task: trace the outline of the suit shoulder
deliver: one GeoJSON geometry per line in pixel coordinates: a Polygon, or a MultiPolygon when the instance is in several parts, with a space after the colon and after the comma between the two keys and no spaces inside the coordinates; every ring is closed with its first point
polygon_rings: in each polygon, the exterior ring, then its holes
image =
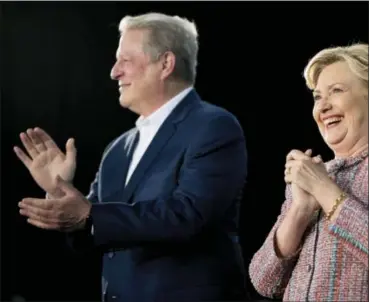
{"type": "Polygon", "coordinates": [[[240,124],[236,116],[232,113],[226,109],[216,105],[209,103],[205,101],[201,101],[199,105],[193,113],[191,118],[195,118],[197,119],[203,124],[206,122],[210,122],[216,120],[224,121],[229,120],[227,121],[233,122],[240,126],[240,124]]]}

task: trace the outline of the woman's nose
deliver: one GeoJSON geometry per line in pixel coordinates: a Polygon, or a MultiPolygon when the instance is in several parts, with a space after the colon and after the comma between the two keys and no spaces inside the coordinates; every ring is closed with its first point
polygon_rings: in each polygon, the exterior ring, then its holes
{"type": "Polygon", "coordinates": [[[328,98],[324,98],[320,103],[319,108],[318,107],[319,111],[319,112],[324,113],[331,109],[331,107],[332,107],[330,103],[327,99],[328,98]]]}

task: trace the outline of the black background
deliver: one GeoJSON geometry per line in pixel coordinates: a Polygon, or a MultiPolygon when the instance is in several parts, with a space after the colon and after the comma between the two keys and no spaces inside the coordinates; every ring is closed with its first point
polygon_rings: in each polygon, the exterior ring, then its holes
{"type": "MultiPolygon", "coordinates": [[[[13,153],[12,147],[19,142],[18,134],[29,127],[40,126],[50,133],[62,148],[69,137],[75,137],[78,150],[78,167],[74,185],[86,194],[98,166],[103,149],[112,139],[133,126],[137,116],[119,107],[117,84],[108,77],[113,63],[119,35],[117,28],[120,19],[127,14],[137,14],[154,11],[184,16],[195,21],[199,30],[200,51],[196,89],[205,100],[224,107],[236,115],[244,128],[249,156],[249,179],[243,203],[241,221],[241,236],[246,264],[263,242],[278,214],[284,198],[284,186],[283,173],[286,154],[293,148],[302,149],[313,148],[315,154],[320,153],[326,161],[333,156],[322,141],[312,119],[312,98],[304,83],[302,72],[310,57],[323,48],[336,45],[347,45],[354,42],[368,42],[368,2],[330,2],[123,2],[1,2],[1,123],[1,269],[2,301],[19,295],[28,300],[100,300],[100,258],[94,254],[79,256],[73,255],[65,248],[61,234],[39,230],[28,225],[18,213],[17,202],[27,196],[42,197],[43,193],[34,183],[29,174],[13,153]]],[[[259,297],[254,293],[249,282],[248,287],[254,297],[259,297]]]]}

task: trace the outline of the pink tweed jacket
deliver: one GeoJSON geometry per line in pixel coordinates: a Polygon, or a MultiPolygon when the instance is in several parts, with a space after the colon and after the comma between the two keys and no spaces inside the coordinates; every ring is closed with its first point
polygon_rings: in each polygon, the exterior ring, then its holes
{"type": "Polygon", "coordinates": [[[287,185],[286,194],[286,200],[282,206],[281,213],[261,248],[253,257],[249,267],[249,273],[251,281],[255,288],[262,296],[289,301],[369,301],[368,248],[368,222],[369,218],[368,203],[368,151],[355,158],[347,159],[335,159],[326,163],[327,171],[336,182],[349,196],[345,201],[337,219],[333,223],[325,220],[322,213],[318,213],[312,220],[304,236],[302,248],[298,254],[288,259],[281,259],[276,256],[273,242],[275,233],[292,201],[291,188],[287,185]]]}

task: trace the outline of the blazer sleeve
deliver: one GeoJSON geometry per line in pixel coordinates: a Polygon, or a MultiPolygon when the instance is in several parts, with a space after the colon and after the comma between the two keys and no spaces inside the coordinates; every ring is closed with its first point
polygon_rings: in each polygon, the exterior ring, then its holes
{"type": "Polygon", "coordinates": [[[281,258],[277,256],[275,245],[275,236],[278,228],[285,217],[288,210],[292,202],[291,187],[289,184],[285,190],[286,199],[282,206],[280,215],[268,235],[262,246],[254,255],[249,266],[249,274],[251,282],[258,293],[263,296],[274,299],[280,299],[283,295],[299,255],[300,248],[295,254],[288,258],[281,258]]]}
{"type": "Polygon", "coordinates": [[[247,166],[247,158],[245,142],[243,132],[235,117],[230,114],[223,114],[212,118],[197,134],[196,138],[188,149],[178,177],[178,186],[169,197],[150,200],[144,200],[130,205],[116,201],[92,204],[91,215],[94,227],[94,234],[93,238],[95,246],[103,246],[107,248],[139,245],[156,242],[172,242],[188,240],[196,235],[206,227],[222,219],[224,214],[235,201],[245,182],[247,166]]]}

